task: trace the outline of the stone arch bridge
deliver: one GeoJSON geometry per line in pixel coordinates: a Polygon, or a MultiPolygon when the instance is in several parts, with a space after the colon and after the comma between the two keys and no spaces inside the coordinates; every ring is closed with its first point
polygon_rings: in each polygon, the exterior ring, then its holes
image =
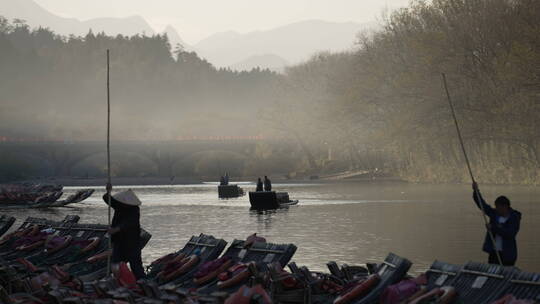
{"type": "MultiPolygon", "coordinates": [[[[258,144],[263,143],[274,147],[279,146],[283,148],[291,143],[287,141],[279,140],[179,140],[175,141],[111,141],[111,154],[115,157],[121,157],[128,154],[135,154],[149,161],[156,166],[158,176],[170,176],[174,165],[199,153],[205,152],[226,153],[233,153],[237,158],[247,159],[255,153],[258,144]]],[[[78,164],[91,157],[102,154],[106,156],[106,141],[76,141],[70,142],[50,141],[46,142],[42,141],[6,141],[0,143],[0,152],[16,155],[18,159],[27,160],[39,160],[49,165],[55,176],[71,176],[72,169],[78,164]]]]}

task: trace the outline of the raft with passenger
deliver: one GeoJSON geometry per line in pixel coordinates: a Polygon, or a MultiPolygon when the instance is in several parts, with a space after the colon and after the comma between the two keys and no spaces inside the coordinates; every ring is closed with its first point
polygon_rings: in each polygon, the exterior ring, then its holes
{"type": "Polygon", "coordinates": [[[223,199],[240,197],[244,195],[244,190],[237,185],[235,184],[229,184],[227,185],[218,185],[218,196],[223,199]]]}
{"type": "Polygon", "coordinates": [[[252,210],[270,210],[282,208],[297,205],[299,201],[297,200],[291,200],[287,192],[263,191],[256,191],[252,192],[249,192],[249,198],[252,210]]]}

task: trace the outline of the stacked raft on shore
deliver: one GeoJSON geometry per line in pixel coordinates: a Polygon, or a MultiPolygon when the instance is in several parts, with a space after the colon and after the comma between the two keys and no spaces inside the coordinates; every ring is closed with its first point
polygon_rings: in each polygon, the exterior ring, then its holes
{"type": "MultiPolygon", "coordinates": [[[[5,303],[234,303],[356,303],[512,303],[513,299],[525,299],[521,303],[533,303],[540,300],[540,274],[523,272],[516,268],[470,262],[462,266],[435,261],[425,274],[414,278],[407,275],[412,262],[391,252],[382,263],[363,266],[339,266],[334,262],[328,262],[329,273],[312,272],[306,267],[300,267],[291,261],[297,249],[294,244],[275,244],[259,240],[235,240],[229,245],[225,240],[206,235],[193,236],[183,247],[154,261],[147,267],[147,279],[136,281],[125,264],[108,277],[106,273],[108,242],[105,225],[79,224],[79,216],[67,216],[63,221],[50,221],[45,219],[29,218],[16,230],[4,236],[0,241],[0,302],[5,303]]],[[[0,219],[0,231],[7,231],[15,219],[3,215],[0,219]]],[[[143,231],[143,248],[151,235],[143,231]]]]}
{"type": "Polygon", "coordinates": [[[28,183],[23,183],[19,184],[6,184],[0,185],[0,208],[39,208],[62,207],[67,205],[81,202],[91,196],[95,190],[92,189],[86,189],[80,190],[64,199],[60,199],[63,194],[63,186],[61,185],[38,184],[28,183]]]}

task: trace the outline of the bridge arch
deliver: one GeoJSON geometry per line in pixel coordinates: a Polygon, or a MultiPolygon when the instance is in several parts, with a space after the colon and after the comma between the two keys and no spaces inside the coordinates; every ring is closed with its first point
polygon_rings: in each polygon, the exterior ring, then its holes
{"type": "MultiPolygon", "coordinates": [[[[113,175],[120,176],[134,176],[155,175],[158,171],[156,164],[148,156],[143,153],[120,149],[115,149],[111,151],[111,168],[113,175]]],[[[72,171],[78,175],[105,176],[106,174],[107,153],[104,151],[99,151],[86,156],[73,165],[72,171]]]]}
{"type": "Polygon", "coordinates": [[[227,172],[231,175],[235,175],[238,176],[243,174],[246,163],[249,157],[248,155],[234,151],[226,150],[205,150],[192,153],[186,156],[177,163],[176,169],[180,171],[190,171],[195,175],[212,177],[213,176],[219,176],[227,172]]]}
{"type": "Polygon", "coordinates": [[[0,153],[0,168],[2,175],[8,176],[11,175],[18,177],[44,177],[53,176],[55,172],[55,164],[48,159],[37,154],[31,153],[24,151],[1,151],[4,153],[0,153]]]}
{"type": "MultiPolygon", "coordinates": [[[[200,173],[215,175],[222,174],[227,171],[231,174],[243,174],[249,163],[258,162],[257,153],[259,145],[268,143],[259,141],[217,140],[194,140],[192,141],[115,141],[111,143],[112,164],[114,169],[126,171],[130,170],[134,174],[141,171],[145,171],[145,175],[162,176],[162,177],[183,174],[196,176],[200,173]],[[131,159],[132,163],[126,164],[131,159]]],[[[39,172],[38,175],[63,177],[76,176],[104,176],[106,168],[106,157],[105,142],[101,141],[61,142],[52,141],[48,142],[40,142],[23,141],[19,142],[0,142],[0,151],[4,154],[16,155],[19,161],[15,162],[19,169],[24,169],[24,162],[28,162],[32,168],[28,172],[39,172]]],[[[25,174],[29,176],[35,173],[25,174]]]]}

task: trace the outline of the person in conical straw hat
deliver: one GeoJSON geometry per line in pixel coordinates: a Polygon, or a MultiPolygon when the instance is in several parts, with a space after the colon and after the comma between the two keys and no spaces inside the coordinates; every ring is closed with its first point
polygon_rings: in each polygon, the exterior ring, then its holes
{"type": "MultiPolygon", "coordinates": [[[[145,274],[142,262],[141,254],[140,223],[140,209],[139,207],[142,203],[135,193],[130,189],[114,194],[110,196],[111,206],[114,210],[114,214],[109,232],[111,236],[112,248],[113,249],[111,261],[113,263],[125,262],[130,264],[130,268],[137,279],[145,278],[145,274]]],[[[107,204],[109,200],[107,192],[102,198],[107,204]]]]}

